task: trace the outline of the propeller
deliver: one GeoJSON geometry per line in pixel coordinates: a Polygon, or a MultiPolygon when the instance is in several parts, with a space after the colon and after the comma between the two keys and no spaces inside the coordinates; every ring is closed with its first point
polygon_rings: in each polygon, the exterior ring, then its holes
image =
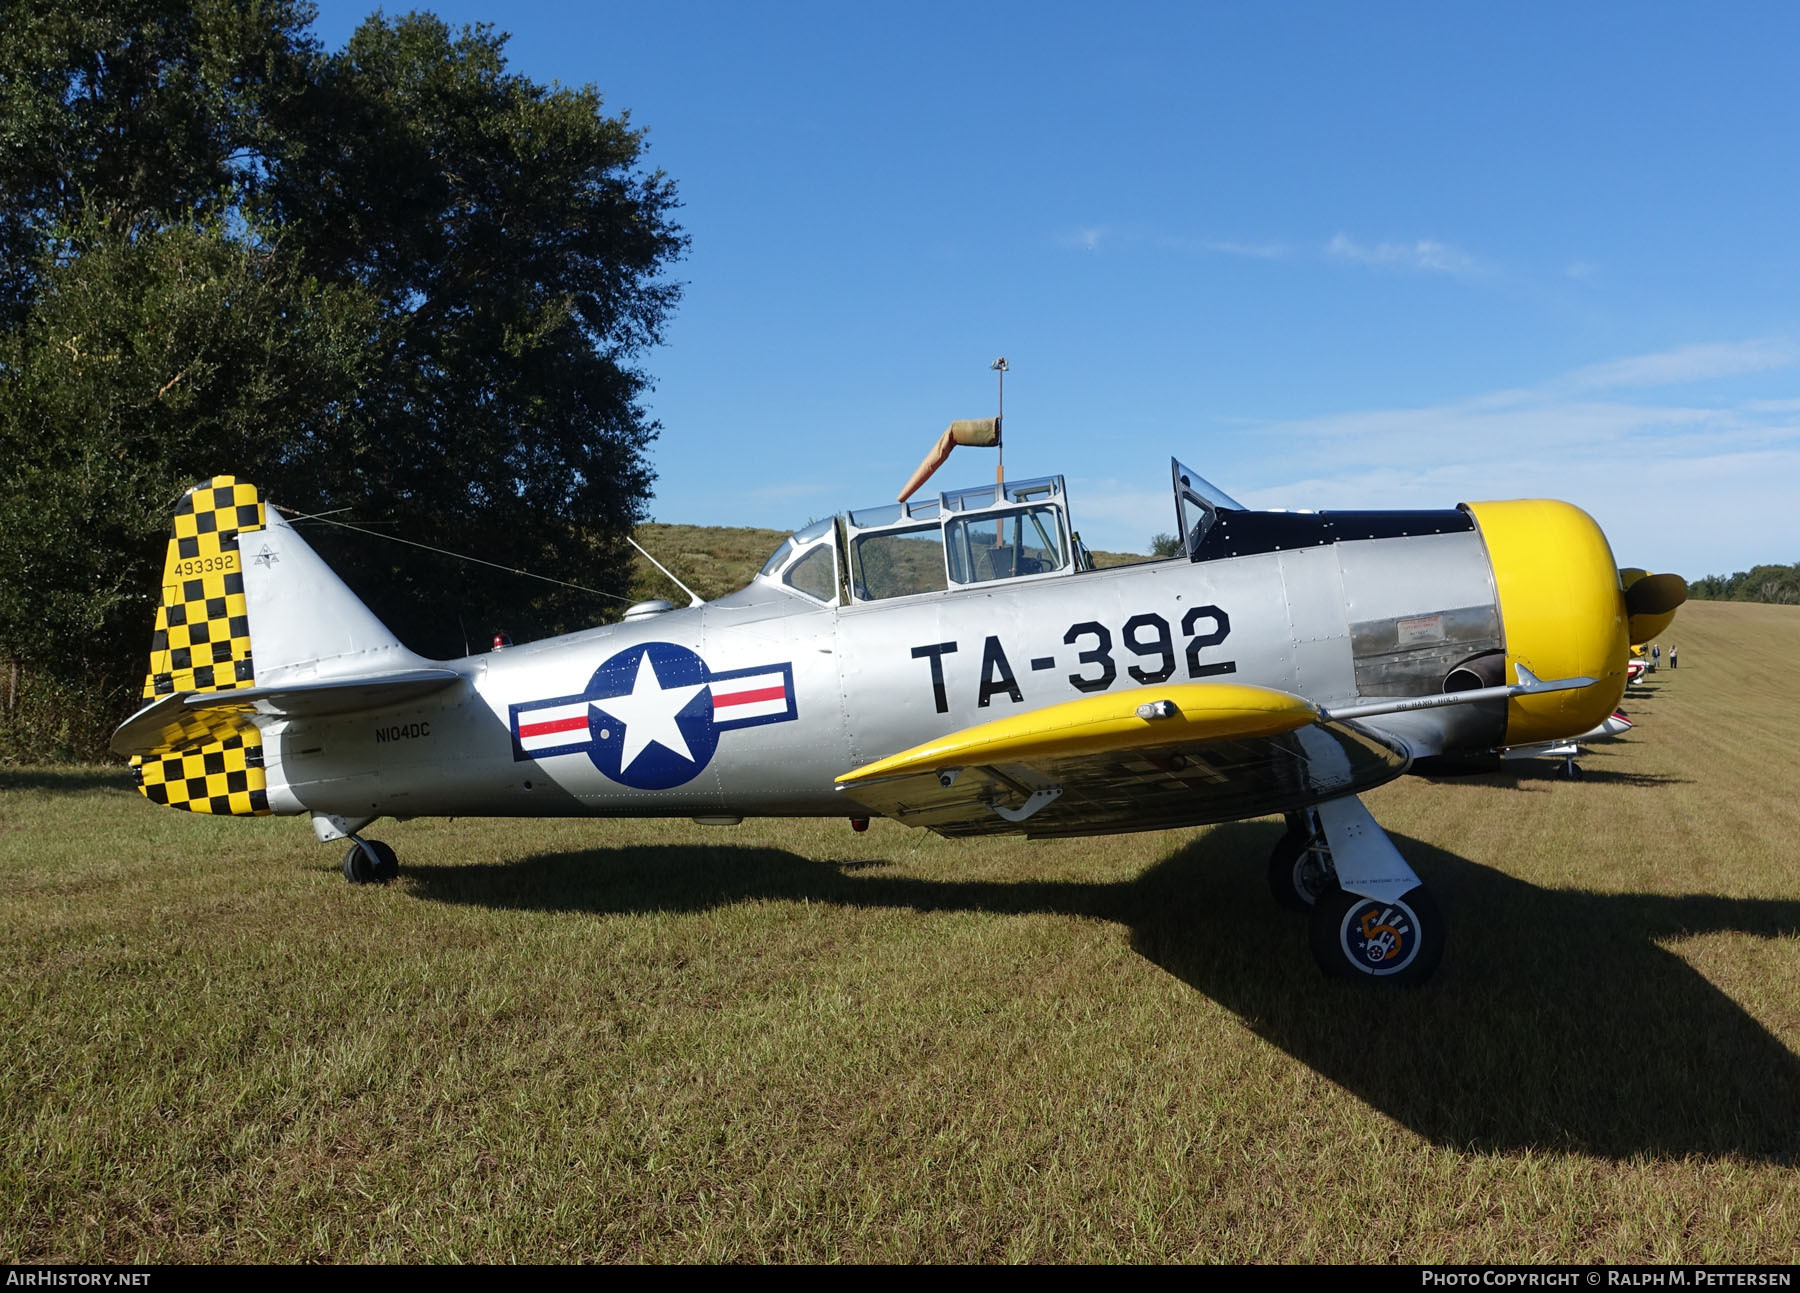
{"type": "Polygon", "coordinates": [[[1674,574],[1652,574],[1638,568],[1623,568],[1619,571],[1624,591],[1624,602],[1629,621],[1629,640],[1634,646],[1652,641],[1669,627],[1677,610],[1687,599],[1687,586],[1684,579],[1674,574]]]}

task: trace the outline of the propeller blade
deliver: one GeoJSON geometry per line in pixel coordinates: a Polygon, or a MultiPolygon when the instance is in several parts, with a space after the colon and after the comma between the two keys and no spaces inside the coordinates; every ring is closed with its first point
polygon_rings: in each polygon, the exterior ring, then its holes
{"type": "Polygon", "coordinates": [[[1680,576],[1672,574],[1653,574],[1634,581],[1625,591],[1625,604],[1629,615],[1663,615],[1674,611],[1687,600],[1687,585],[1680,576]]]}
{"type": "Polygon", "coordinates": [[[1676,611],[1687,600],[1687,585],[1680,576],[1671,574],[1650,574],[1638,568],[1621,568],[1620,573],[1628,619],[1628,641],[1635,646],[1651,642],[1669,627],[1676,611]]]}

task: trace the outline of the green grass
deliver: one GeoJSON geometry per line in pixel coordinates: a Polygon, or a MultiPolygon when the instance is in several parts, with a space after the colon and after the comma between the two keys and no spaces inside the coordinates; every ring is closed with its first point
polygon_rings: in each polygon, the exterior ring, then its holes
{"type": "Polygon", "coordinates": [[[724,830],[671,822],[414,822],[380,829],[407,867],[395,885],[352,889],[301,822],[208,820],[145,804],[113,769],[0,769],[0,1029],[0,1260],[1788,1261],[1800,1246],[1800,706],[1793,681],[1800,609],[1720,603],[1689,606],[1675,626],[1684,666],[1626,701],[1638,729],[1588,754],[1582,783],[1555,780],[1550,764],[1384,787],[1367,801],[1445,902],[1453,936],[1440,976],[1420,992],[1375,995],[1319,978],[1298,919],[1273,907],[1261,874],[1278,822],[1095,840],[951,842],[882,822],[860,836],[841,822],[764,821],[724,830]]]}

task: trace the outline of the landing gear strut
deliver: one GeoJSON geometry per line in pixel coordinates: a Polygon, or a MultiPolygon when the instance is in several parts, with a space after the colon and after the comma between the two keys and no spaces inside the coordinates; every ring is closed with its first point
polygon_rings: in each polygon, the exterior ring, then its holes
{"type": "Polygon", "coordinates": [[[1279,905],[1298,911],[1310,910],[1322,895],[1336,888],[1337,882],[1332,866],[1330,850],[1311,810],[1287,814],[1287,831],[1272,850],[1267,864],[1268,880],[1272,894],[1279,905]]]}
{"type": "Polygon", "coordinates": [[[342,868],[345,879],[353,884],[385,883],[397,877],[399,867],[397,857],[393,849],[384,842],[376,840],[363,840],[360,836],[351,835],[352,843],[343,860],[342,868]]]}

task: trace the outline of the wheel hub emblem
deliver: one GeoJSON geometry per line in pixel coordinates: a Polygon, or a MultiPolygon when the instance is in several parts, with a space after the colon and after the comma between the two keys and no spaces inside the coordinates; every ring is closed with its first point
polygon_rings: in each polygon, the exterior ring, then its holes
{"type": "Polygon", "coordinates": [[[1366,972],[1377,975],[1393,974],[1405,968],[1417,954],[1416,917],[1404,904],[1386,903],[1366,899],[1353,906],[1343,919],[1341,933],[1344,949],[1351,962],[1366,972]]]}

